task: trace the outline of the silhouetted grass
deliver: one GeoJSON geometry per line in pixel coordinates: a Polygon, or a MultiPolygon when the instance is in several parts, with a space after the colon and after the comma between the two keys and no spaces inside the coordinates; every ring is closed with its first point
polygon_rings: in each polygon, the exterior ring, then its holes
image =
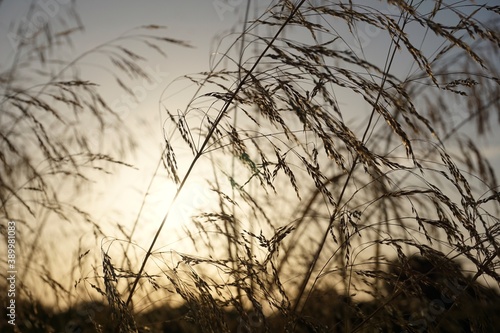
{"type": "MultiPolygon", "coordinates": [[[[99,312],[108,314],[101,320],[90,320],[97,331],[212,332],[493,332],[499,325],[494,315],[499,309],[499,193],[494,168],[482,154],[477,140],[466,136],[463,127],[474,123],[477,136],[488,133],[493,116],[499,113],[498,46],[498,7],[468,3],[393,2],[371,5],[349,2],[278,1],[251,19],[248,4],[243,32],[225,37],[208,72],[187,75],[171,84],[194,83],[193,97],[183,110],[171,110],[167,102],[161,101],[165,143],[152,184],[163,170],[177,186],[177,192],[147,247],[134,243],[135,230],[140,226],[141,209],[130,230],[120,227],[118,236],[101,244],[101,261],[93,266],[94,274],[76,281],[108,301],[99,312]],[[196,250],[161,246],[159,235],[166,224],[178,223],[171,214],[179,196],[196,173],[202,173],[215,199],[211,207],[203,207],[185,227],[186,236],[196,250]],[[378,32],[371,42],[384,44],[383,59],[372,55],[373,49],[360,40],[367,28],[378,32]],[[192,158],[188,166],[178,163],[180,154],[192,158]],[[178,308],[155,305],[169,302],[183,305],[178,308]],[[496,18],[490,22],[483,21],[487,15],[496,18]]],[[[55,172],[80,177],[79,162],[70,158],[67,144],[56,145],[29,108],[37,108],[59,114],[40,98],[52,84],[63,92],[65,105],[85,106],[100,120],[95,104],[80,101],[88,93],[102,111],[113,113],[99,97],[92,83],[76,79],[69,81],[50,81],[32,98],[22,88],[17,94],[7,89],[2,107],[12,104],[40,143],[40,152],[55,172]]],[[[121,46],[107,54],[120,70],[141,78],[140,56],[121,46]]],[[[6,186],[1,195],[6,218],[17,219],[20,206],[28,213],[31,207],[15,185],[6,186]]],[[[25,185],[49,197],[56,192],[28,158],[16,171],[32,180],[25,185]]],[[[24,159],[9,135],[3,135],[11,155],[2,159],[6,170],[14,170],[10,161],[24,159]]],[[[71,299],[69,289],[48,277],[42,280],[62,299],[71,299]]],[[[86,158],[121,164],[121,160],[84,150],[86,158]]],[[[41,316],[57,326],[57,314],[44,310],[41,316]]],[[[152,36],[152,41],[182,43],[152,36]]],[[[14,172],[1,177],[14,181],[14,172]]],[[[26,309],[26,319],[37,312],[26,309]]],[[[28,263],[25,274],[34,274],[28,263]]],[[[96,240],[105,235],[95,231],[96,240]]],[[[102,47],[114,47],[114,41],[102,47]]]]}

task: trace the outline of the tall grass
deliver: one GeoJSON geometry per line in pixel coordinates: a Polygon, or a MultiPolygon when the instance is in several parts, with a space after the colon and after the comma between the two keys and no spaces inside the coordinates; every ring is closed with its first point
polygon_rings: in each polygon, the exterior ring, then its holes
{"type": "MultiPolygon", "coordinates": [[[[176,195],[147,246],[140,246],[133,240],[141,219],[137,218],[131,231],[121,230],[121,238],[102,243],[102,274],[96,266],[93,279],[80,280],[107,300],[113,322],[108,329],[121,332],[137,332],[139,328],[172,331],[166,323],[176,321],[184,331],[221,332],[392,332],[491,331],[497,323],[472,311],[471,303],[486,314],[498,307],[499,257],[499,195],[495,171],[474,137],[488,134],[499,112],[498,45],[498,6],[461,3],[392,1],[371,6],[356,2],[306,1],[275,1],[253,19],[249,1],[242,33],[229,35],[220,44],[210,71],[186,76],[171,84],[194,83],[193,97],[183,110],[171,110],[167,100],[160,100],[165,142],[159,163],[177,186],[176,195]],[[177,223],[171,213],[177,200],[196,172],[204,174],[214,203],[200,211],[186,226],[186,234],[196,252],[166,247],[159,243],[164,225],[177,223]],[[186,310],[171,310],[144,324],[142,316],[160,300],[181,300],[186,310]],[[374,43],[384,45],[383,54],[375,55],[374,43]],[[192,158],[186,166],[177,162],[188,154],[192,158]],[[464,127],[474,125],[476,131],[469,137],[464,127]],[[367,44],[367,30],[374,39],[367,44]]],[[[71,165],[71,177],[80,175],[68,149],[60,152],[41,134],[41,154],[57,172],[71,165]]],[[[91,84],[76,79],[59,82],[56,88],[70,92],[65,104],[95,105],[80,100],[91,84]]],[[[39,98],[54,83],[47,83],[20,118],[33,124],[29,133],[42,133],[30,110],[43,107],[39,98]]],[[[20,184],[1,196],[6,218],[16,218],[6,204],[16,200],[29,212],[27,201],[19,195],[20,184]]],[[[120,47],[107,55],[116,60],[115,52],[124,51],[120,68],[129,72],[141,58],[120,47]]],[[[32,182],[48,184],[47,175],[19,170],[34,177],[32,182]]],[[[17,96],[5,93],[5,103],[22,104],[17,96]]],[[[86,153],[90,156],[114,163],[120,160],[86,153]]],[[[36,191],[55,193],[47,184],[36,191]]],[[[56,291],[59,281],[45,280],[56,291]]],[[[11,149],[13,156],[1,161],[15,161],[16,149],[11,149]]],[[[102,110],[113,112],[96,97],[102,110]]],[[[5,134],[5,144],[14,145],[5,134]]]]}
{"type": "MultiPolygon", "coordinates": [[[[33,1],[26,15],[9,33],[10,44],[3,45],[5,53],[13,56],[2,64],[0,75],[0,134],[1,138],[0,165],[1,234],[7,239],[7,221],[15,221],[17,228],[17,303],[29,302],[28,308],[18,307],[17,311],[19,330],[39,329],[44,332],[51,329],[41,316],[37,318],[42,301],[54,305],[52,313],[70,307],[87,298],[85,288],[74,289],[75,281],[85,281],[91,264],[85,260],[100,249],[90,251],[85,240],[90,233],[98,243],[106,235],[104,225],[90,212],[82,207],[81,200],[102,175],[116,171],[117,167],[131,167],[125,160],[125,154],[131,154],[136,142],[122,118],[128,116],[115,110],[96,82],[115,81],[115,86],[131,94],[136,81],[152,81],[151,74],[144,70],[148,59],[133,49],[151,50],[163,57],[167,55],[165,48],[173,45],[188,46],[183,42],[166,36],[164,27],[153,25],[140,27],[76,55],[71,52],[73,39],[80,37],[83,27],[73,4],[58,7],[58,17],[41,25],[26,26],[25,22],[37,24],[42,8],[33,1]],[[110,69],[98,78],[87,77],[99,65],[90,66],[94,61],[110,69]],[[60,242],[73,237],[64,246],[77,245],[61,254],[60,242]],[[113,136],[110,132],[118,137],[110,149],[108,142],[113,136]],[[69,235],[60,230],[71,230],[69,235]]],[[[6,279],[7,255],[2,258],[2,277],[6,279]]],[[[101,277],[101,262],[94,265],[95,277],[101,277]]],[[[2,316],[2,331],[10,327],[2,316]]],[[[3,305],[7,294],[2,294],[3,305]]]]}

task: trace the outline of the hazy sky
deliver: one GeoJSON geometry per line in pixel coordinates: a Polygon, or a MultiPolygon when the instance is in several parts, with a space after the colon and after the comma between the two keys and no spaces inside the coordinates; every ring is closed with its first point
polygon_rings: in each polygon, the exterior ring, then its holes
{"type": "MultiPolygon", "coordinates": [[[[80,15],[85,31],[74,35],[74,55],[89,49],[119,36],[136,27],[152,24],[167,26],[166,36],[189,42],[195,48],[189,49],[175,47],[167,48],[168,60],[160,65],[171,74],[172,78],[189,73],[207,70],[209,61],[209,52],[211,43],[216,35],[234,26],[244,8],[242,0],[232,1],[233,6],[223,6],[217,5],[222,0],[208,1],[193,0],[161,1],[143,1],[121,0],[107,1],[88,0],[76,2],[76,11],[80,15]]],[[[0,6],[0,57],[3,67],[13,59],[15,52],[15,46],[12,42],[16,25],[14,23],[30,26],[37,26],[38,18],[42,23],[48,19],[54,21],[60,19],[64,14],[62,9],[69,0],[39,0],[46,6],[41,6],[31,20],[26,19],[30,1],[5,0],[0,6]]]]}

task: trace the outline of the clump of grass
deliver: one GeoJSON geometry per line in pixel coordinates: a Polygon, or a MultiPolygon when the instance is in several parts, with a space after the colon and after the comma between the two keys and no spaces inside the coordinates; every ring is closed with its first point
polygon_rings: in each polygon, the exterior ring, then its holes
{"type": "MultiPolygon", "coordinates": [[[[217,70],[217,62],[212,72],[185,77],[197,85],[196,95],[184,111],[171,112],[166,104],[166,117],[172,125],[166,135],[165,164],[172,179],[179,184],[179,191],[204,156],[210,161],[215,180],[211,181],[212,188],[219,196],[219,211],[202,215],[205,221],[195,220],[201,239],[191,236],[195,244],[206,236],[214,247],[209,249],[208,259],[179,260],[191,266],[214,266],[219,274],[230,279],[216,282],[208,275],[212,292],[227,300],[222,304],[241,309],[265,309],[266,313],[280,312],[286,319],[285,329],[292,332],[303,322],[311,330],[325,331],[306,321],[303,314],[317,288],[334,286],[346,299],[341,322],[344,331],[361,331],[370,327],[370,313],[360,322],[355,321],[355,296],[368,296],[380,301],[388,296],[380,284],[388,276],[383,273],[390,255],[395,255],[404,263],[411,254],[437,251],[441,257],[463,259],[476,274],[473,281],[484,278],[498,282],[498,218],[498,188],[494,171],[474,143],[457,134],[466,123],[475,122],[480,135],[486,132],[485,121],[498,111],[498,69],[484,50],[497,50],[499,40],[493,22],[481,22],[483,15],[498,15],[494,7],[443,5],[439,3],[429,9],[424,3],[412,4],[395,2],[377,8],[351,3],[326,3],[319,5],[303,1],[296,3],[282,1],[251,22],[227,51],[221,51],[220,63],[235,64],[234,70],[217,70]],[[355,46],[359,29],[368,26],[377,29],[387,40],[387,52],[383,61],[367,56],[362,44],[355,46]],[[193,161],[184,173],[176,165],[174,138],[180,139],[193,154],[193,161]],[[458,102],[468,106],[459,111],[468,118],[458,124],[449,120],[458,102]],[[279,200],[295,204],[295,209],[275,211],[279,200]],[[397,70],[395,63],[399,58],[410,63],[409,72],[397,70]],[[426,33],[440,41],[428,47],[426,33]],[[360,101],[355,112],[349,104],[355,98],[360,101]],[[445,12],[452,16],[450,23],[440,20],[445,12]],[[348,118],[354,111],[357,119],[348,118]],[[243,52],[252,49],[253,55],[243,52]]],[[[153,253],[156,236],[143,260],[143,265],[153,253]]],[[[167,213],[157,233],[167,221],[167,213]]]]}

